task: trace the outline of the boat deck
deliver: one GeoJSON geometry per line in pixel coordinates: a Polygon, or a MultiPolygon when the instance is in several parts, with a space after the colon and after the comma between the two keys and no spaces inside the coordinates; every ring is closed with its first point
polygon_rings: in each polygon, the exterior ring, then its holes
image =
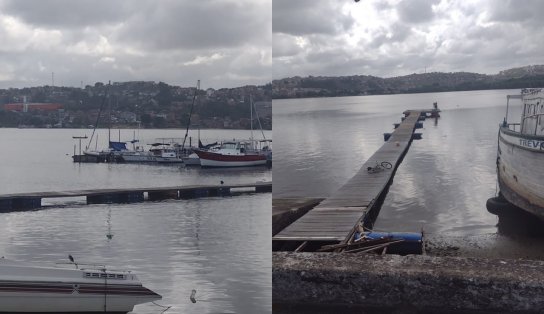
{"type": "Polygon", "coordinates": [[[424,111],[420,110],[405,111],[407,116],[391,135],[388,141],[380,148],[366,161],[358,172],[345,184],[328,198],[323,201],[317,206],[273,237],[273,241],[347,241],[351,235],[357,223],[363,219],[366,214],[372,207],[375,202],[386,189],[403,157],[410,145],[416,124],[424,111]],[[367,172],[367,167],[373,167],[385,161],[391,163],[392,168],[372,173],[367,172]]]}

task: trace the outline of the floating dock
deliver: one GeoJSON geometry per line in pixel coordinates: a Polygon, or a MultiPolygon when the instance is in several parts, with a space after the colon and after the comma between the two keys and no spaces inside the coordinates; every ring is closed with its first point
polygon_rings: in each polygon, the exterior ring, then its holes
{"type": "Polygon", "coordinates": [[[352,236],[358,223],[364,220],[378,199],[385,194],[397,168],[405,155],[413,139],[413,135],[419,120],[429,115],[433,116],[438,114],[437,109],[429,110],[409,110],[404,112],[405,118],[391,134],[386,142],[366,161],[358,172],[344,185],[340,189],[293,223],[278,233],[273,238],[274,248],[278,250],[291,250],[302,251],[304,247],[315,248],[325,244],[336,243],[347,243],[352,236]],[[385,162],[393,166],[389,169],[382,169],[378,171],[368,171],[368,168],[373,168],[385,162]]]}
{"type": "Polygon", "coordinates": [[[41,200],[47,198],[86,197],[87,204],[133,203],[146,201],[155,201],[167,199],[188,199],[204,197],[221,196],[230,196],[233,189],[243,190],[244,192],[265,193],[272,191],[272,182],[261,182],[242,184],[195,185],[187,186],[156,187],[144,188],[110,189],[98,189],[50,192],[19,193],[0,195],[0,212],[20,211],[38,209],[42,207],[41,200]]]}

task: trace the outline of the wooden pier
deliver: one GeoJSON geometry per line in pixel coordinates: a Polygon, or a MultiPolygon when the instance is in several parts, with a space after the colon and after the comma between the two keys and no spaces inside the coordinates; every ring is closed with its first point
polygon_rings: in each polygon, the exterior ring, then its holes
{"type": "Polygon", "coordinates": [[[146,201],[155,201],[167,199],[188,199],[204,197],[223,196],[228,196],[232,195],[233,189],[237,189],[241,192],[267,193],[272,191],[272,182],[255,182],[257,183],[236,184],[200,185],[162,187],[138,188],[116,189],[99,189],[51,192],[20,193],[0,195],[0,212],[22,211],[29,210],[38,209],[42,207],[41,200],[47,198],[86,197],[87,204],[133,203],[146,201]]]}
{"type": "Polygon", "coordinates": [[[437,109],[429,110],[411,110],[403,112],[406,116],[391,134],[387,141],[363,165],[356,175],[337,191],[303,216],[273,237],[274,244],[284,245],[288,241],[298,247],[296,251],[303,250],[305,246],[312,242],[317,243],[345,243],[350,239],[358,223],[363,220],[380,196],[385,193],[403,157],[407,152],[413,138],[413,133],[420,119],[428,115],[438,114],[437,109]],[[391,169],[384,169],[377,171],[368,171],[368,167],[374,167],[386,161],[392,165],[391,169]]]}

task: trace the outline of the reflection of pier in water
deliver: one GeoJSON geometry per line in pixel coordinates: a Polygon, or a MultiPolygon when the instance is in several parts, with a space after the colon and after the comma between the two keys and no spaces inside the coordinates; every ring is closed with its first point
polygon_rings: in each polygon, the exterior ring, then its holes
{"type": "Polygon", "coordinates": [[[147,201],[158,201],[168,199],[188,199],[205,197],[224,196],[229,196],[241,193],[267,193],[272,191],[272,182],[255,182],[257,183],[237,184],[200,185],[162,187],[138,188],[114,189],[98,189],[52,192],[38,192],[20,193],[0,195],[0,211],[5,212],[30,210],[37,209],[42,207],[41,201],[45,198],[61,198],[86,197],[87,204],[133,203],[147,201]]]}
{"type": "Polygon", "coordinates": [[[424,120],[428,116],[437,117],[439,109],[426,110],[409,110],[404,112],[405,116],[400,124],[396,125],[394,132],[384,134],[385,143],[366,161],[358,172],[341,188],[293,223],[278,233],[273,238],[273,250],[279,250],[314,251],[322,246],[327,244],[348,243],[356,230],[357,225],[362,221],[368,223],[368,220],[374,220],[380,202],[385,196],[396,171],[408,149],[413,139],[421,138],[421,134],[414,133],[414,129],[422,127],[420,120],[424,120]],[[377,171],[368,171],[383,163],[390,164],[390,169],[382,168],[377,171]]]}

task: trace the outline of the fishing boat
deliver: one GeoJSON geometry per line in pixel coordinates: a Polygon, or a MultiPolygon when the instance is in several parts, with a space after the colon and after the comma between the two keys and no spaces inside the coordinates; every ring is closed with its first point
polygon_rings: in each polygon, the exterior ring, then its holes
{"type": "Polygon", "coordinates": [[[142,286],[136,275],[128,271],[122,271],[106,270],[105,266],[93,265],[80,265],[73,263],[66,265],[55,265],[49,266],[33,264],[0,258],[0,313],[126,313],[132,311],[135,305],[150,302],[161,299],[160,295],[142,286]]]}
{"type": "Polygon", "coordinates": [[[194,152],[199,156],[201,167],[244,167],[266,165],[267,161],[267,156],[254,149],[254,141],[224,141],[218,148],[210,150],[195,149],[194,152]]]}
{"type": "MultiPolygon", "coordinates": [[[[509,203],[514,205],[544,220],[544,96],[543,89],[523,89],[520,95],[507,95],[507,105],[506,116],[499,129],[498,140],[497,167],[498,181],[500,189],[500,196],[509,203]],[[509,123],[508,116],[509,100],[518,98],[522,100],[522,111],[520,123],[509,123]]],[[[490,199],[487,204],[490,212],[498,202],[490,199]]]]}

